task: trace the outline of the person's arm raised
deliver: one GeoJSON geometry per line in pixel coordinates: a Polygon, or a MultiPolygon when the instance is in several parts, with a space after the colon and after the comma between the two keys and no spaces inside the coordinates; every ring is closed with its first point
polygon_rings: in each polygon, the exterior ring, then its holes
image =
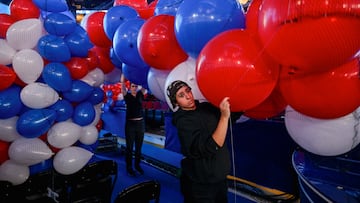
{"type": "Polygon", "coordinates": [[[123,95],[124,97],[127,93],[127,91],[125,83],[125,78],[123,74],[122,73],[120,78],[121,86],[121,92],[123,95]]]}

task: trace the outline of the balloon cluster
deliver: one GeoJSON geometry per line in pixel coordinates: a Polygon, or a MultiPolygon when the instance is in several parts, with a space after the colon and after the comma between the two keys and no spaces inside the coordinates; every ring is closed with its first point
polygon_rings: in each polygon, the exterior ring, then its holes
{"type": "MultiPolygon", "coordinates": [[[[294,111],[314,119],[312,123],[318,120],[331,120],[353,115],[360,104],[359,60],[360,40],[359,36],[360,12],[357,0],[335,1],[299,2],[295,0],[253,0],[245,13],[237,1],[203,0],[195,1],[157,0],[153,16],[144,21],[137,19],[126,23],[127,33],[121,25],[112,39],[116,55],[126,64],[124,71],[133,79],[142,77],[148,65],[147,86],[158,99],[169,102],[165,92],[165,87],[175,80],[183,80],[191,85],[196,99],[210,102],[217,106],[224,96],[230,97],[232,111],[243,111],[247,117],[255,119],[267,119],[281,114],[291,107],[294,111]],[[131,36],[132,40],[125,45],[120,46],[120,42],[125,41],[125,36],[131,36]],[[137,48],[132,58],[127,58],[131,48],[135,48],[137,42],[137,48]],[[138,71],[129,71],[130,67],[138,67],[138,71]]],[[[339,149],[325,149],[320,146],[309,147],[295,139],[302,147],[320,155],[341,154],[352,149],[359,143],[355,142],[349,147],[339,144],[339,149]]],[[[296,136],[290,128],[294,125],[287,125],[290,136],[296,136]]],[[[349,139],[344,139],[342,143],[348,143],[349,139]]],[[[299,125],[306,125],[302,121],[299,125]]],[[[360,120],[355,116],[357,123],[360,120]]]]}
{"type": "Polygon", "coordinates": [[[100,47],[95,46],[89,37],[87,30],[77,23],[74,16],[69,10],[65,0],[12,0],[9,5],[10,14],[0,14],[0,149],[0,180],[5,180],[15,184],[20,184],[26,181],[30,174],[30,169],[46,161],[51,160],[55,170],[65,175],[77,172],[94,156],[92,151],[81,146],[89,146],[97,143],[101,123],[100,116],[102,103],[105,95],[101,87],[106,78],[105,74],[110,73],[115,66],[110,59],[110,53],[105,51],[100,47]]]}
{"type": "MultiPolygon", "coordinates": [[[[68,10],[65,0],[13,0],[10,5],[10,14],[0,14],[0,138],[1,154],[0,179],[10,180],[14,183],[20,183],[26,179],[28,167],[54,156],[54,168],[62,173],[67,174],[80,170],[92,153],[74,145],[79,142],[90,145],[96,138],[94,129],[100,121],[100,107],[106,93],[106,99],[113,99],[114,92],[104,92],[100,87],[103,82],[116,83],[122,72],[128,80],[148,88],[158,99],[169,102],[164,89],[174,80],[183,80],[191,86],[196,99],[217,105],[224,96],[230,97],[232,111],[243,111],[249,118],[260,119],[271,118],[286,110],[285,119],[289,133],[299,145],[312,152],[323,155],[335,155],[347,152],[356,146],[357,142],[348,145],[351,136],[336,139],[338,148],[299,141],[307,137],[296,136],[296,127],[317,129],[317,133],[308,133],[312,137],[321,136],[323,130],[320,126],[327,125],[336,126],[343,122],[322,122],[336,119],[347,121],[352,114],[354,126],[360,121],[356,110],[360,104],[359,58],[357,54],[360,49],[360,11],[357,0],[330,1],[262,0],[253,0],[246,13],[238,1],[230,0],[203,0],[193,1],[171,0],[157,0],[149,4],[144,0],[116,0],[108,12],[96,11],[86,15],[79,25],[68,10]],[[313,119],[308,122],[291,118],[295,112],[313,119]],[[322,125],[310,125],[320,121],[322,125]],[[82,152],[73,153],[74,148],[82,152]],[[33,162],[29,162],[29,153],[33,162]],[[15,175],[10,172],[18,170],[15,175]]],[[[329,142],[339,136],[334,130],[329,130],[334,135],[327,138],[329,142]]]]}
{"type": "MultiPolygon", "coordinates": [[[[116,83],[114,84],[104,84],[102,88],[105,93],[106,97],[104,98],[102,110],[104,111],[102,112],[108,112],[118,101],[122,101],[123,100],[123,96],[121,93],[122,90],[120,89],[122,88],[120,83],[116,83]]],[[[127,86],[128,88],[128,85],[127,86]]]]}

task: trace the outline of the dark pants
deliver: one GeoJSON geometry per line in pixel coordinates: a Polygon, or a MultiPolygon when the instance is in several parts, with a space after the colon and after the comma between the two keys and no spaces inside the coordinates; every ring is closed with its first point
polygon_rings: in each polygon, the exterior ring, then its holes
{"type": "Polygon", "coordinates": [[[133,167],[132,166],[132,157],[134,146],[135,143],[135,166],[140,164],[141,158],[141,150],[143,142],[145,129],[145,124],[144,119],[141,120],[127,120],[126,123],[125,127],[126,147],[126,164],[128,169],[133,167]]]}
{"type": "Polygon", "coordinates": [[[181,186],[181,190],[184,197],[184,203],[227,203],[228,201],[227,181],[226,180],[214,183],[197,183],[192,181],[184,175],[181,175],[181,180],[180,182],[181,186]]]}

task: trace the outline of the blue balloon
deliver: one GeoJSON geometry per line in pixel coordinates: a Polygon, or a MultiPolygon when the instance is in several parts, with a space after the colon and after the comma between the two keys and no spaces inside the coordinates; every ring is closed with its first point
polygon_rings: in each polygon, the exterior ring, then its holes
{"type": "Polygon", "coordinates": [[[4,90],[0,91],[0,119],[7,119],[17,115],[21,111],[24,106],[22,102],[21,101],[20,95],[21,89],[19,86],[13,85],[4,90]]]}
{"type": "Polygon", "coordinates": [[[208,41],[220,33],[232,29],[238,29],[245,28],[245,16],[243,8],[238,1],[230,0],[199,0],[195,1],[189,0],[185,0],[180,5],[175,16],[175,35],[180,45],[187,54],[193,58],[197,58],[200,52],[208,41]]]}
{"type": "Polygon", "coordinates": [[[73,122],[81,126],[85,126],[91,124],[93,121],[95,117],[96,113],[94,107],[91,103],[86,101],[86,102],[79,103],[75,108],[74,111],[72,118],[73,122]]]}
{"type": "Polygon", "coordinates": [[[158,0],[158,1],[155,7],[154,13],[155,17],[157,15],[159,15],[163,14],[175,16],[178,9],[181,4],[184,0],[158,0]]]}
{"type": "Polygon", "coordinates": [[[57,115],[56,117],[56,121],[58,122],[65,121],[72,117],[74,109],[72,105],[69,101],[65,99],[60,99],[62,100],[59,100],[54,104],[47,108],[55,110],[57,115]]]}
{"type": "Polygon", "coordinates": [[[82,57],[87,57],[89,49],[93,47],[94,45],[92,44],[86,31],[84,28],[77,24],[73,32],[65,36],[64,40],[68,47],[69,47],[71,55],[73,56],[82,57]]]}
{"type": "Polygon", "coordinates": [[[20,115],[17,121],[16,128],[19,134],[27,138],[33,138],[38,137],[42,135],[48,131],[56,120],[56,111],[51,109],[32,109],[27,111],[20,115]]]}
{"type": "Polygon", "coordinates": [[[105,33],[106,34],[108,38],[112,40],[115,32],[118,27],[125,21],[129,19],[133,19],[139,17],[139,15],[137,11],[133,8],[128,6],[122,5],[118,5],[120,6],[115,6],[110,8],[105,15],[103,21],[103,25],[105,33]]]}
{"type": "Polygon", "coordinates": [[[67,0],[33,0],[32,1],[36,6],[42,10],[46,11],[55,12],[62,12],[68,10],[67,0]]]}
{"type": "Polygon", "coordinates": [[[94,105],[101,103],[104,99],[104,91],[99,87],[94,87],[93,91],[92,92],[92,93],[88,99],[88,101],[94,105]]]}
{"type": "Polygon", "coordinates": [[[43,70],[42,75],[44,82],[57,91],[67,91],[71,89],[72,85],[72,80],[71,75],[69,70],[64,64],[55,62],[53,62],[46,65],[43,70]]]}
{"type": "Polygon", "coordinates": [[[63,92],[63,97],[69,101],[72,102],[82,102],[88,99],[91,94],[93,91],[93,87],[86,83],[86,82],[79,80],[73,80],[72,84],[72,88],[68,91],[63,92]]]}
{"type": "Polygon", "coordinates": [[[148,89],[147,80],[147,76],[149,72],[150,68],[149,66],[137,67],[131,66],[127,64],[124,64],[123,67],[123,72],[124,76],[131,82],[140,85],[145,88],[148,89]]]}
{"type": "Polygon", "coordinates": [[[76,27],[76,23],[73,19],[66,15],[61,13],[52,13],[48,15],[47,16],[44,21],[44,27],[46,31],[50,34],[56,35],[59,36],[63,36],[69,34],[74,31],[75,27],[76,27]]]}
{"type": "Polygon", "coordinates": [[[108,107],[113,107],[114,105],[114,100],[110,97],[106,99],[108,100],[105,102],[110,106],[108,107]]]}
{"type": "Polygon", "coordinates": [[[113,92],[111,90],[107,90],[109,91],[106,91],[106,96],[107,98],[111,98],[113,96],[113,92]]]}
{"type": "Polygon", "coordinates": [[[84,144],[79,141],[77,141],[74,145],[82,148],[94,153],[94,155],[99,144],[99,140],[96,141],[96,142],[90,145],[84,144]]]}
{"type": "MultiPolygon", "coordinates": [[[[76,22],[76,18],[73,13],[69,10],[65,10],[67,11],[60,12],[56,12],[56,13],[60,13],[65,15],[72,19],[72,20],[76,22]]],[[[53,12],[41,10],[40,13],[42,19],[46,19],[47,16],[53,13],[53,12]]]]}
{"type": "Polygon", "coordinates": [[[53,62],[65,62],[70,60],[71,59],[71,55],[70,50],[62,38],[57,36],[48,34],[41,37],[38,41],[37,47],[38,49],[39,54],[46,59],[53,62]]]}
{"type": "Polygon", "coordinates": [[[107,103],[103,103],[102,107],[101,108],[103,112],[109,112],[110,108],[110,105],[107,103]]]}
{"type": "Polygon", "coordinates": [[[137,39],[140,29],[146,20],[139,18],[134,19],[130,19],[124,22],[117,28],[113,38],[113,48],[118,59],[124,63],[128,64],[132,66],[140,67],[148,65],[143,61],[140,55],[139,51],[137,47],[137,39]]]}
{"type": "Polygon", "coordinates": [[[48,159],[43,161],[37,164],[31,165],[29,166],[30,172],[31,175],[41,173],[39,172],[43,172],[47,170],[51,170],[53,167],[53,159],[51,158],[48,159]]]}
{"type": "Polygon", "coordinates": [[[120,59],[119,59],[115,53],[115,52],[113,48],[111,48],[110,51],[110,58],[111,62],[115,65],[115,67],[121,70],[122,68],[122,63],[120,59]]]}

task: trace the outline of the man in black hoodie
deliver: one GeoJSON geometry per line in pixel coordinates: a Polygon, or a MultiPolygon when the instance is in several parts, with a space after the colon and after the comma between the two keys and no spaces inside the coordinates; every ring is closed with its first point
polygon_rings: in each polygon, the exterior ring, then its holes
{"type": "Polygon", "coordinates": [[[225,97],[221,102],[218,108],[207,102],[200,103],[194,99],[190,86],[184,82],[178,80],[171,83],[167,88],[167,94],[175,110],[172,122],[177,129],[181,147],[181,151],[184,157],[181,163],[182,172],[181,177],[181,188],[185,203],[227,203],[227,182],[226,177],[230,171],[230,155],[225,141],[227,132],[230,115],[230,107],[229,98],[225,97]]]}

